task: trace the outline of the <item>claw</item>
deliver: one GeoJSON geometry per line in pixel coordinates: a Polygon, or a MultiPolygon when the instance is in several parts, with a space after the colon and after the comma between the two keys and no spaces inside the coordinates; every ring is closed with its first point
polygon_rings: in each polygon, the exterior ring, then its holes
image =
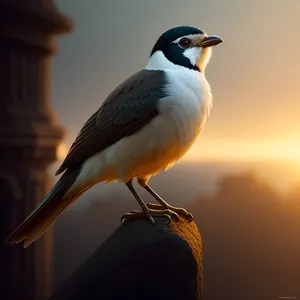
{"type": "Polygon", "coordinates": [[[188,222],[192,222],[194,220],[193,216],[189,211],[187,215],[188,222]]]}
{"type": "Polygon", "coordinates": [[[158,216],[166,217],[168,220],[168,225],[173,217],[175,222],[178,222],[179,218],[177,213],[171,210],[167,209],[153,209],[149,208],[149,215],[142,211],[137,211],[135,210],[125,214],[121,217],[121,223],[124,224],[128,221],[133,220],[144,218],[148,218],[149,221],[154,225],[155,225],[155,221],[154,221],[153,217],[160,217],[158,216]]]}
{"type": "Polygon", "coordinates": [[[164,206],[160,204],[146,203],[148,204],[146,204],[149,209],[162,210],[169,210],[176,213],[178,218],[178,214],[179,215],[183,217],[188,220],[188,222],[194,221],[193,220],[193,215],[185,209],[184,208],[180,208],[171,206],[164,206]]]}
{"type": "Polygon", "coordinates": [[[134,210],[130,212],[125,214],[121,217],[121,223],[124,224],[129,221],[131,220],[145,218],[147,217],[151,224],[152,223],[154,226],[155,222],[152,216],[147,216],[144,212],[140,211],[139,211],[134,210]]]}

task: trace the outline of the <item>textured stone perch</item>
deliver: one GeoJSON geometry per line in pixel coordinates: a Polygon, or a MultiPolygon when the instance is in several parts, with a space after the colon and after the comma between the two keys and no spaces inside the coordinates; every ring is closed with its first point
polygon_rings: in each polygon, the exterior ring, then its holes
{"type": "Polygon", "coordinates": [[[173,220],[169,225],[164,217],[155,218],[156,226],[151,225],[147,220],[130,221],[118,229],[82,264],[66,282],[49,300],[85,300],[102,299],[117,300],[124,299],[153,300],[158,299],[171,300],[202,300],[202,284],[203,280],[202,269],[202,241],[197,227],[194,222],[189,223],[181,218],[176,224],[173,220]]]}

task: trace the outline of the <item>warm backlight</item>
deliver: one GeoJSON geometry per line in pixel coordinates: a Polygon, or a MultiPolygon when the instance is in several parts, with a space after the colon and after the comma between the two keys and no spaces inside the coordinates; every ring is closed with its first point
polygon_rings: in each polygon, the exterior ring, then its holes
{"type": "Polygon", "coordinates": [[[66,157],[68,150],[68,148],[66,144],[64,143],[60,143],[58,147],[57,148],[57,158],[58,160],[62,160],[66,157]]]}

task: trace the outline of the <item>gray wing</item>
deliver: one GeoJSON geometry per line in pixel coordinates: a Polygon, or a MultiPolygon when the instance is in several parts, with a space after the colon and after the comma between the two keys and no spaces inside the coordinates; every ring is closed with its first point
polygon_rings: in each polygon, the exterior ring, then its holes
{"type": "Polygon", "coordinates": [[[84,125],[76,139],[72,145],[65,159],[59,169],[57,170],[56,175],[60,174],[67,169],[71,169],[77,166],[93,155],[102,151],[106,148],[115,143],[126,136],[132,135],[144,126],[154,117],[158,114],[157,108],[159,99],[165,96],[164,86],[165,82],[165,76],[163,71],[143,70],[136,73],[126,80],[113,91],[99,108],[84,125]]]}

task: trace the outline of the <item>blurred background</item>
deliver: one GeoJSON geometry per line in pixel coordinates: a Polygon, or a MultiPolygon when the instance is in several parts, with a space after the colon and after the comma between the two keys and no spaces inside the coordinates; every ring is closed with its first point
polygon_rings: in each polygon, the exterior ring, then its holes
{"type": "MultiPolygon", "coordinates": [[[[51,103],[57,122],[67,128],[67,135],[58,148],[58,160],[49,167],[51,181],[55,182],[54,174],[84,122],[101,104],[109,93],[123,80],[146,65],[152,47],[161,33],[172,27],[180,25],[191,25],[202,29],[207,33],[221,36],[225,42],[213,50],[213,56],[205,74],[212,88],[214,99],[211,115],[199,139],[184,159],[169,171],[152,178],[151,185],[161,196],[172,204],[185,207],[192,212],[200,229],[204,244],[204,291],[206,300],[221,299],[267,300],[282,297],[300,297],[300,90],[299,77],[300,63],[299,52],[300,42],[298,38],[300,2],[296,0],[278,1],[199,0],[103,1],[55,0],[56,6],[74,20],[74,29],[70,35],[58,38],[58,53],[52,60],[52,72],[51,103]]],[[[59,288],[70,275],[120,224],[120,218],[123,213],[138,207],[126,186],[118,183],[108,185],[101,184],[88,191],[59,218],[54,227],[54,289],[59,288]]],[[[151,200],[147,194],[139,190],[147,202],[151,200]]]]}

